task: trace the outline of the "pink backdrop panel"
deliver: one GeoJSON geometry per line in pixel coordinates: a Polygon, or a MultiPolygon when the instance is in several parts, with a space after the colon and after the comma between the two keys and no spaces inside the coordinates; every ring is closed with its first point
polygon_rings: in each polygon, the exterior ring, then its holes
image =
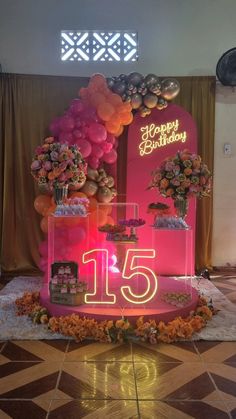
{"type": "MultiPolygon", "coordinates": [[[[164,202],[169,204],[174,214],[173,201],[171,198],[166,199],[159,194],[157,190],[147,190],[151,177],[151,173],[165,158],[173,155],[177,152],[186,148],[193,152],[197,152],[197,134],[196,125],[191,115],[180,106],[173,104],[169,104],[167,108],[163,110],[154,109],[150,116],[143,118],[137,113],[132,124],[129,128],[128,139],[127,166],[127,191],[126,202],[139,203],[139,217],[146,219],[146,226],[139,229],[140,245],[147,247],[150,242],[151,226],[153,222],[153,216],[147,213],[148,205],[152,202],[164,202]]],[[[162,253],[167,256],[157,259],[157,269],[160,274],[172,273],[176,275],[184,274],[185,264],[175,263],[175,266],[179,266],[177,271],[170,272],[168,265],[170,264],[170,256],[168,253],[168,240],[169,234],[162,238],[162,243],[157,244],[157,255],[159,245],[166,250],[162,253]]],[[[193,231],[193,243],[192,248],[187,251],[192,253],[186,256],[192,263],[188,273],[194,274],[194,254],[196,211],[196,204],[195,199],[190,199],[188,213],[186,221],[193,231]]],[[[174,248],[178,249],[178,235],[176,235],[176,240],[174,248]]],[[[171,258],[176,256],[172,253],[171,258]]],[[[175,253],[177,258],[178,252],[175,253]]]]}

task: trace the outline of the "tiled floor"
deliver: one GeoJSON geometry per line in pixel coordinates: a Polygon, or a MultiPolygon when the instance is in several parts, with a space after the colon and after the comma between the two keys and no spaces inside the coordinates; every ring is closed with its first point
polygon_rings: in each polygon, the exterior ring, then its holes
{"type": "MultiPolygon", "coordinates": [[[[10,418],[29,419],[73,419],[85,418],[90,419],[110,418],[119,419],[137,418],[146,419],[185,419],[190,418],[209,419],[236,418],[236,342],[186,342],[175,344],[161,344],[154,346],[138,343],[115,345],[86,342],[81,344],[65,340],[23,341],[0,342],[0,419],[10,418]]],[[[236,299],[236,275],[224,273],[211,279],[234,303],[236,299]]]]}

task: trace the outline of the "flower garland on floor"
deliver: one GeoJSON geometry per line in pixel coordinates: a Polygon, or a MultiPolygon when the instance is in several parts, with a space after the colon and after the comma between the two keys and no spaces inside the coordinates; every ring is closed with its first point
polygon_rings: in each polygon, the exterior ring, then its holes
{"type": "Polygon", "coordinates": [[[39,292],[27,292],[20,298],[16,299],[17,315],[29,315],[35,324],[47,324],[49,329],[53,332],[57,332],[69,337],[73,338],[78,342],[88,339],[103,342],[117,342],[121,343],[130,339],[136,339],[153,344],[160,342],[169,343],[185,339],[190,339],[192,335],[202,329],[217,311],[214,308],[211,300],[207,301],[205,297],[199,296],[197,307],[195,311],[190,312],[189,316],[185,319],[178,317],[166,324],[162,321],[149,320],[145,321],[143,316],[137,320],[136,325],[132,325],[129,320],[124,318],[115,321],[111,320],[107,320],[99,322],[93,319],[83,318],[76,314],[72,314],[67,316],[51,317],[46,308],[40,306],[40,296],[39,292]]]}

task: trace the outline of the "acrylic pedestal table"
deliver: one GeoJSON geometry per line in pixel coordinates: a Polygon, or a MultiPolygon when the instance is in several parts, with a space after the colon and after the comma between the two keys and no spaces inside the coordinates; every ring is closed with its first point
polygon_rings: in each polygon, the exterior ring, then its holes
{"type": "Polygon", "coordinates": [[[194,257],[194,252],[193,231],[191,228],[187,229],[183,229],[153,228],[153,242],[154,246],[157,251],[157,255],[155,267],[160,275],[174,275],[181,276],[194,275],[195,268],[194,257]]]}
{"type": "MultiPolygon", "coordinates": [[[[111,242],[106,240],[106,234],[92,230],[87,218],[81,221],[80,217],[58,217],[50,216],[49,221],[49,253],[48,274],[40,294],[41,304],[49,310],[50,314],[55,316],[68,315],[73,313],[98,320],[119,319],[123,316],[134,322],[141,316],[159,321],[168,322],[179,316],[186,317],[196,308],[198,297],[197,291],[191,287],[191,281],[186,278],[179,279],[158,275],[158,254],[163,244],[159,241],[155,244],[150,240],[149,248],[142,249],[138,242],[124,241],[111,242]],[[49,282],[51,277],[51,265],[55,262],[67,264],[71,261],[76,262],[79,267],[79,281],[87,282],[87,289],[84,303],[76,306],[57,304],[50,302],[49,282]],[[167,293],[188,295],[188,301],[183,305],[178,303],[174,305],[163,300],[167,293]],[[77,231],[80,242],[76,243],[75,231],[77,231]]],[[[154,235],[151,226],[150,228],[150,238],[154,235]]],[[[169,254],[170,263],[173,255],[169,254]]],[[[185,265],[188,266],[188,259],[185,265]]],[[[164,250],[168,252],[168,247],[164,250]]]]}

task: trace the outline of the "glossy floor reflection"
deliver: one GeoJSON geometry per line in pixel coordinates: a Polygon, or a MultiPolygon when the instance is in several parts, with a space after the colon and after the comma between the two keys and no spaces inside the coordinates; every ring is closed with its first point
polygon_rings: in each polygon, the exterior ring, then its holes
{"type": "MultiPolygon", "coordinates": [[[[19,341],[0,342],[0,419],[42,419],[77,419],[81,418],[94,419],[130,419],[134,418],[147,419],[181,419],[194,418],[205,419],[236,418],[236,342],[187,342],[172,344],[160,344],[154,346],[142,343],[122,344],[115,345],[86,342],[80,344],[65,340],[19,341]]],[[[236,275],[219,275],[211,279],[234,302],[236,291],[236,275]]]]}

